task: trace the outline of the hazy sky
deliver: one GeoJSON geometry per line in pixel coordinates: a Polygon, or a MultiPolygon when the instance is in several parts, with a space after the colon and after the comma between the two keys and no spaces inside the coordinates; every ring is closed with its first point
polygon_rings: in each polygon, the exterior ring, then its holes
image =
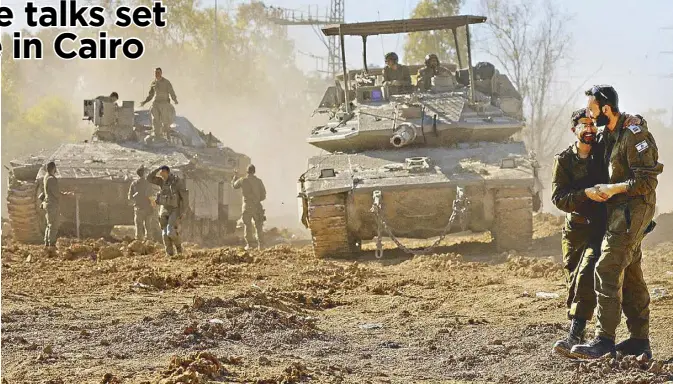
{"type": "MultiPolygon", "coordinates": [[[[558,4],[574,16],[567,23],[567,27],[572,31],[574,43],[568,54],[571,63],[559,73],[558,84],[562,94],[558,99],[566,99],[585,79],[602,66],[602,70],[586,84],[607,83],[614,85],[620,95],[622,110],[633,113],[642,113],[650,108],[665,108],[669,110],[666,119],[673,122],[673,54],[667,54],[662,51],[673,51],[673,30],[664,27],[673,28],[673,0],[558,0],[558,4]]],[[[345,0],[346,22],[396,19],[408,17],[418,0],[345,0]]],[[[395,51],[402,57],[404,35],[390,35],[382,37],[371,37],[368,42],[368,61],[381,64],[384,52],[395,51]]],[[[289,27],[291,35],[296,41],[296,47],[301,52],[321,56],[326,55],[326,51],[314,29],[308,26],[289,27]]],[[[267,0],[267,4],[298,10],[307,10],[309,6],[326,10],[330,0],[267,0]]],[[[346,54],[349,66],[361,68],[361,42],[359,38],[346,38],[346,54]]],[[[317,60],[300,53],[297,58],[302,68],[309,70],[317,68],[317,60]]],[[[478,14],[479,0],[467,0],[461,14],[478,14]]],[[[219,0],[219,6],[224,12],[244,0],[219,0]]],[[[26,2],[17,0],[2,1],[3,5],[20,7],[26,2]]],[[[58,3],[53,0],[35,1],[41,5],[58,3]]],[[[483,59],[475,46],[475,62],[483,59]]],[[[575,105],[583,103],[583,97],[579,93],[575,105]]],[[[206,6],[214,4],[214,0],[206,0],[201,3],[206,6]]],[[[24,26],[18,18],[14,28],[24,26]]],[[[478,34],[482,26],[474,26],[474,33],[478,34]]]]}

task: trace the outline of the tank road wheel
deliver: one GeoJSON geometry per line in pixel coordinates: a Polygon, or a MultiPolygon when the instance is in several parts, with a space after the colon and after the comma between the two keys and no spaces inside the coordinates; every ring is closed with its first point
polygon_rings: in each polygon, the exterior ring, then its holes
{"type": "Polygon", "coordinates": [[[37,196],[37,184],[34,182],[20,182],[16,181],[10,183],[8,190],[7,203],[7,207],[9,215],[9,220],[14,239],[19,242],[29,244],[38,244],[42,242],[43,237],[41,214],[39,207],[37,196]]]}
{"type": "Polygon", "coordinates": [[[320,258],[331,257],[347,257],[359,251],[360,244],[349,232],[347,227],[346,198],[345,194],[333,195],[314,197],[309,200],[308,215],[309,227],[311,231],[313,248],[315,255],[320,258]]]}
{"type": "Polygon", "coordinates": [[[532,245],[533,227],[532,211],[533,207],[533,199],[531,195],[517,196],[505,190],[496,192],[494,210],[495,215],[491,233],[498,251],[507,251],[512,250],[521,251],[525,251],[530,249],[532,245]]]}

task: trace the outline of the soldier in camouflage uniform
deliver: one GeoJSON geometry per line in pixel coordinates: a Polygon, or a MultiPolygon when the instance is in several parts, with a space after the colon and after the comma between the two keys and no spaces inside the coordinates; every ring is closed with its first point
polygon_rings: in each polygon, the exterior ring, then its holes
{"type": "Polygon", "coordinates": [[[188,192],[183,180],[170,173],[170,169],[167,165],[163,165],[150,173],[146,178],[150,183],[158,185],[161,189],[157,197],[156,203],[160,205],[159,216],[159,221],[162,232],[163,241],[167,255],[174,256],[174,247],[178,254],[182,253],[181,241],[179,235],[179,222],[187,212],[188,208],[188,192]]]}
{"type": "Polygon", "coordinates": [[[625,355],[638,355],[644,353],[651,358],[649,338],[649,308],[650,298],[641,267],[641,241],[652,226],[656,200],[657,176],[663,172],[663,164],[658,162],[658,149],[654,138],[648,129],[646,121],[640,116],[633,116],[621,113],[618,107],[618,96],[613,87],[605,85],[593,87],[584,93],[589,97],[588,108],[596,125],[606,127],[598,139],[605,144],[605,158],[608,174],[608,183],[595,186],[602,199],[607,199],[607,231],[602,243],[601,254],[595,266],[595,288],[597,296],[596,337],[590,343],[575,346],[570,350],[574,356],[582,358],[598,358],[608,353],[614,355],[618,350],[625,355]],[[626,317],[630,338],[615,346],[616,329],[620,322],[622,309],[626,317]]]}
{"type": "Polygon", "coordinates": [[[139,178],[131,183],[128,193],[128,199],[133,201],[134,207],[135,240],[151,239],[155,239],[156,228],[157,220],[154,216],[154,209],[155,203],[151,185],[145,177],[145,169],[142,165],[136,172],[139,178]]]}
{"type": "Polygon", "coordinates": [[[167,138],[170,128],[174,121],[175,115],[175,109],[170,103],[171,97],[176,106],[178,103],[177,98],[172,85],[170,81],[162,76],[162,68],[155,68],[155,80],[151,83],[149,93],[146,99],[140,103],[141,107],[154,98],[154,101],[150,110],[152,117],[152,121],[155,138],[167,138]]]}
{"type": "Polygon", "coordinates": [[[384,84],[403,86],[411,86],[411,78],[409,68],[405,66],[398,63],[398,56],[395,52],[391,52],[385,55],[385,63],[386,65],[383,70],[383,76],[384,84]]]}
{"type": "Polygon", "coordinates": [[[73,196],[74,192],[61,192],[58,184],[58,180],[55,175],[56,171],[56,165],[53,161],[48,163],[46,167],[47,173],[43,179],[43,192],[39,195],[42,202],[41,206],[45,211],[46,227],[44,237],[44,246],[48,249],[53,248],[56,244],[58,233],[60,226],[60,197],[66,195],[73,196]]]}
{"type": "Polygon", "coordinates": [[[554,351],[568,357],[572,347],[584,341],[586,323],[592,318],[596,303],[594,288],[594,266],[600,254],[600,247],[605,232],[606,208],[604,204],[591,200],[602,200],[593,186],[607,182],[604,170],[603,148],[595,142],[597,130],[592,120],[587,115],[586,107],[574,112],[571,119],[571,129],[577,137],[576,142],[555,157],[553,169],[552,192],[552,201],[557,208],[567,213],[562,235],[563,261],[567,285],[567,315],[571,323],[569,333],[565,339],[557,341],[553,347],[554,351]]]}
{"type": "Polygon", "coordinates": [[[242,218],[245,228],[245,232],[246,250],[250,249],[250,244],[254,241],[254,237],[252,229],[252,220],[254,222],[257,238],[257,248],[261,249],[263,242],[263,223],[265,220],[265,213],[262,204],[266,197],[266,191],[263,182],[259,178],[254,175],[256,171],[255,166],[251,164],[247,169],[247,175],[242,178],[238,178],[235,174],[232,180],[232,186],[235,190],[241,188],[243,197],[243,209],[242,218]]]}
{"type": "Polygon", "coordinates": [[[438,58],[436,54],[428,54],[425,59],[425,67],[419,69],[417,76],[417,85],[419,89],[424,91],[430,89],[432,84],[431,82],[433,77],[438,75],[441,76],[450,76],[451,72],[445,67],[441,66],[438,58]]]}

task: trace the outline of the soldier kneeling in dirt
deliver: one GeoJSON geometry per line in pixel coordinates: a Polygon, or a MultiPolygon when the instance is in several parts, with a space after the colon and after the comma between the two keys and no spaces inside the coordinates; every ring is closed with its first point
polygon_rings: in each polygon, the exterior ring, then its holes
{"type": "Polygon", "coordinates": [[[257,245],[258,249],[262,249],[263,223],[265,220],[265,213],[261,202],[265,200],[266,196],[266,191],[263,182],[255,176],[255,166],[251,164],[247,169],[247,175],[242,178],[238,178],[235,174],[232,180],[232,186],[235,190],[241,188],[243,196],[243,209],[242,218],[245,229],[246,250],[250,250],[250,245],[254,240],[252,228],[252,220],[254,222],[257,238],[257,245]]]}
{"type": "Polygon", "coordinates": [[[148,181],[161,187],[161,190],[157,196],[156,204],[160,205],[159,216],[159,221],[162,231],[162,237],[166,252],[168,256],[174,256],[174,247],[178,254],[182,253],[181,241],[179,236],[178,229],[180,221],[186,213],[188,208],[188,201],[187,190],[183,180],[170,173],[170,169],[167,165],[163,165],[150,173],[147,177],[148,181]]]}

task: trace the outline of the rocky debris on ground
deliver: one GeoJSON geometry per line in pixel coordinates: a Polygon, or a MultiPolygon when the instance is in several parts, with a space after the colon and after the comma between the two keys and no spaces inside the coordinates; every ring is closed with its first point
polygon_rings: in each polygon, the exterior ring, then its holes
{"type": "Polygon", "coordinates": [[[369,278],[376,276],[370,268],[363,266],[356,262],[354,262],[345,267],[333,264],[327,264],[314,269],[312,268],[304,271],[305,275],[312,276],[321,276],[318,278],[308,278],[302,281],[298,281],[297,284],[300,288],[309,289],[321,289],[329,291],[346,290],[354,289],[359,287],[369,278]]]}
{"type": "Polygon", "coordinates": [[[154,269],[151,271],[137,275],[134,278],[136,285],[142,288],[152,288],[160,290],[163,290],[181,287],[189,288],[193,288],[193,285],[190,280],[194,278],[194,273],[186,278],[188,279],[183,279],[181,275],[174,276],[166,273],[163,273],[154,269]]]}
{"type": "Polygon", "coordinates": [[[664,362],[657,360],[649,360],[645,354],[638,356],[629,355],[625,356],[618,352],[616,358],[612,358],[609,354],[599,359],[590,361],[584,360],[580,360],[576,366],[575,371],[575,377],[581,377],[583,382],[594,382],[599,379],[609,378],[611,382],[620,384],[663,383],[673,381],[673,364],[664,362]]]}
{"type": "Polygon", "coordinates": [[[229,264],[250,263],[254,261],[254,259],[248,252],[235,248],[220,248],[218,249],[204,249],[192,250],[190,253],[189,258],[197,258],[207,260],[213,265],[224,264],[229,264]]]}
{"type": "Polygon", "coordinates": [[[420,255],[415,256],[411,259],[400,264],[412,268],[422,268],[434,271],[441,271],[455,269],[477,269],[487,266],[483,263],[469,262],[465,262],[463,255],[452,253],[442,253],[444,254],[420,255]]]}
{"type": "Polygon", "coordinates": [[[209,352],[199,352],[185,357],[177,356],[173,356],[169,364],[168,368],[161,373],[161,377],[151,382],[145,382],[142,384],[206,384],[212,381],[220,381],[224,380],[231,375],[228,369],[224,366],[224,362],[220,360],[217,356],[209,352]]]}
{"type": "Polygon", "coordinates": [[[323,334],[316,325],[316,318],[299,313],[302,309],[294,303],[287,303],[258,291],[250,291],[232,299],[210,298],[196,297],[191,307],[190,318],[195,319],[174,339],[174,344],[186,347],[194,346],[198,348],[217,346],[217,340],[224,340],[251,342],[255,343],[261,341],[270,344],[295,344],[304,340],[319,337],[323,334]]]}
{"type": "Polygon", "coordinates": [[[149,241],[135,240],[130,242],[126,248],[129,255],[146,255],[154,253],[156,250],[156,243],[149,241]]]}
{"type": "Polygon", "coordinates": [[[110,373],[106,373],[100,383],[101,384],[121,384],[124,382],[123,381],[114,375],[110,373]]]}
{"type": "Polygon", "coordinates": [[[540,259],[538,258],[526,257],[515,254],[511,254],[507,257],[506,268],[517,276],[532,278],[554,278],[562,274],[562,265],[551,258],[540,259]]]}

